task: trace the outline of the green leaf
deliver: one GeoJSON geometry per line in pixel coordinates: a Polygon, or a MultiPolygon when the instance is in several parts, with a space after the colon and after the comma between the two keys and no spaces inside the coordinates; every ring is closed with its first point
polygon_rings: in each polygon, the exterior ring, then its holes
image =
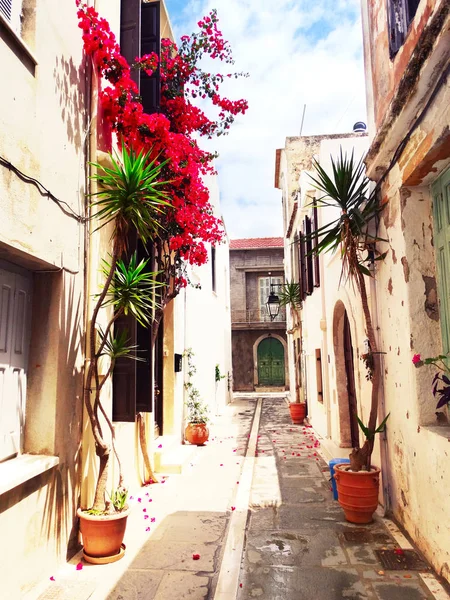
{"type": "Polygon", "coordinates": [[[366,439],[370,439],[369,440],[373,438],[373,434],[364,424],[359,418],[360,417],[356,416],[358,423],[366,438],[366,439]]]}
{"type": "Polygon", "coordinates": [[[389,412],[388,414],[382,422],[375,431],[375,433],[380,433],[385,431],[387,419],[389,418],[390,414],[389,412]]]}

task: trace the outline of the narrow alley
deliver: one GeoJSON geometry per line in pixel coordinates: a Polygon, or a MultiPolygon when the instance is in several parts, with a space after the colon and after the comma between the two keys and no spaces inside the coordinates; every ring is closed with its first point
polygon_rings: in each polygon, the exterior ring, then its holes
{"type": "Polygon", "coordinates": [[[136,490],[129,499],[133,507],[125,539],[127,551],[123,559],[113,564],[93,566],[83,562],[80,552],[66,565],[26,596],[26,600],[202,600],[286,599],[307,600],[443,600],[449,598],[448,592],[393,522],[377,514],[373,524],[355,526],[345,521],[342,510],[331,494],[329,470],[319,441],[309,425],[291,425],[286,398],[272,394],[262,399],[251,394],[242,394],[213,422],[211,440],[204,447],[197,447],[195,456],[182,475],[168,475],[159,483],[136,490]],[[383,566],[379,556],[392,550],[395,564],[383,566]],[[405,569],[408,558],[410,569],[405,569]]]}

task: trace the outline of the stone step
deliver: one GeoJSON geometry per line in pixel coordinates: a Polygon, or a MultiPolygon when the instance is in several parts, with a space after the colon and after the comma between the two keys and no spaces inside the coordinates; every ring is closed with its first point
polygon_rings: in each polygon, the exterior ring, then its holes
{"type": "Polygon", "coordinates": [[[154,468],[156,473],[169,474],[181,474],[193,459],[196,451],[197,446],[187,445],[182,445],[175,437],[167,436],[162,436],[156,440],[156,447],[154,454],[154,468]],[[158,448],[159,444],[163,447],[158,448]]]}

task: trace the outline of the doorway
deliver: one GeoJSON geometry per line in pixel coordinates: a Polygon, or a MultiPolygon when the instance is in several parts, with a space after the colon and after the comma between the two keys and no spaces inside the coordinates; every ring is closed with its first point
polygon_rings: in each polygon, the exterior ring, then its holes
{"type": "Polygon", "coordinates": [[[258,377],[258,384],[261,386],[285,386],[285,369],[284,348],[282,343],[277,339],[268,336],[259,343],[257,351],[258,377]]]}
{"type": "Polygon", "coordinates": [[[347,386],[349,418],[350,426],[351,444],[353,448],[359,447],[359,435],[357,417],[357,404],[354,374],[354,357],[349,319],[346,310],[344,313],[344,324],[343,333],[344,349],[345,369],[347,386]]]}

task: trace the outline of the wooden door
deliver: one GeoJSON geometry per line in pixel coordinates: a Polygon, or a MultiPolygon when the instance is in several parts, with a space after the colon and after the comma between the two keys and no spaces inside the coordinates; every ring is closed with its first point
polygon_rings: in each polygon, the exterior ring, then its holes
{"type": "Polygon", "coordinates": [[[357,417],[357,404],[354,374],[354,363],[352,341],[349,321],[346,311],[344,314],[344,345],[345,367],[346,374],[349,409],[349,415],[351,435],[351,441],[352,447],[359,447],[359,435],[357,417]]]}
{"type": "Polygon", "coordinates": [[[27,369],[31,322],[31,299],[32,283],[31,274],[23,276],[0,268],[0,461],[21,453],[24,423],[27,380],[27,369]]]}
{"type": "Polygon", "coordinates": [[[259,385],[270,386],[281,386],[285,384],[284,348],[281,342],[275,338],[270,337],[263,340],[259,344],[257,352],[258,366],[258,379],[259,385]]]}

